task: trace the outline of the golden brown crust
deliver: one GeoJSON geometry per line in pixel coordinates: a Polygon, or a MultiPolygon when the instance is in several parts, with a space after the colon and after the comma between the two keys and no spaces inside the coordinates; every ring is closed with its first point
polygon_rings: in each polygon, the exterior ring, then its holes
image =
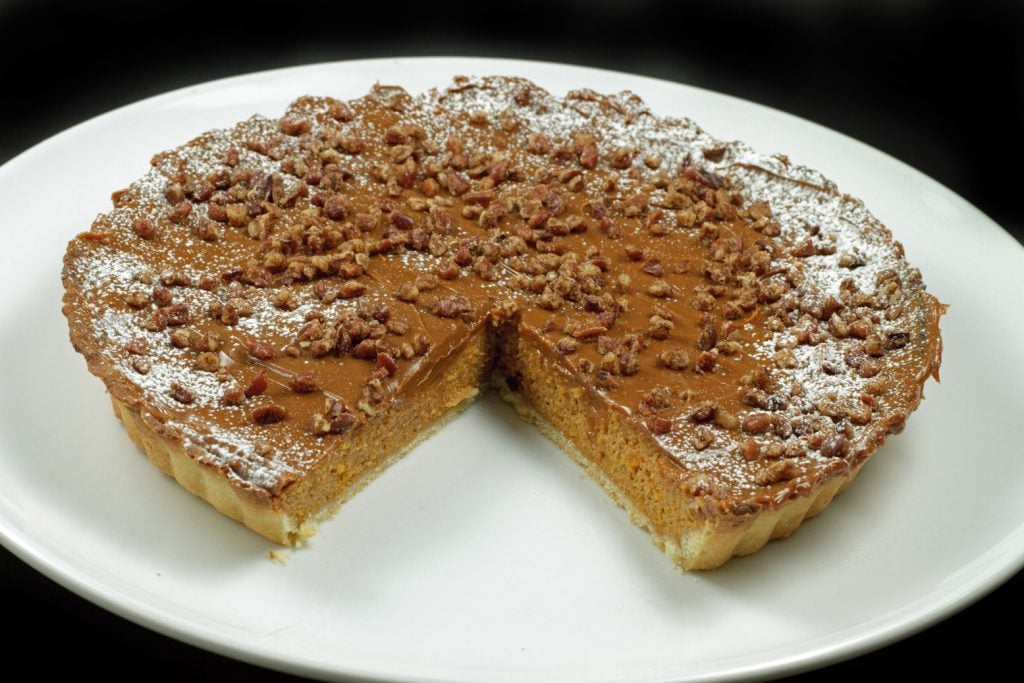
{"type": "MultiPolygon", "coordinates": [[[[300,97],[280,120],[254,118],[154,157],[152,171],[114,197],[115,209],[70,243],[64,260],[64,308],[73,344],[106,385],[132,437],[163,470],[222,510],[272,539],[291,543],[305,524],[403,451],[420,429],[448,414],[488,374],[496,354],[488,349],[530,346],[547,370],[584,392],[584,403],[563,392],[558,408],[577,421],[563,423],[538,403],[538,413],[579,448],[619,502],[627,500],[658,543],[684,567],[705,569],[789,533],[846,486],[889,433],[898,432],[921,400],[924,381],[938,376],[941,342],[937,323],[944,310],[905,261],[902,248],[859,201],[841,194],[820,174],[738,144],[720,142],[687,120],[655,118],[634,94],[602,95],[580,90],[558,100],[521,78],[457,79],[449,89],[413,98],[399,88],[380,87],[349,104],[327,98],[300,97]],[[602,428],[572,412],[585,409],[606,414],[636,448],[603,454],[586,446],[602,428]],[[427,387],[443,387],[441,404],[394,423],[427,387]],[[399,433],[372,457],[365,446],[379,433],[399,433]],[[636,486],[620,470],[624,467],[644,476],[636,486]]],[[[516,351],[497,351],[498,373],[515,384],[527,370],[516,365],[516,351]]]]}
{"type": "Polygon", "coordinates": [[[201,463],[187,454],[180,439],[169,438],[160,432],[151,420],[145,420],[137,410],[112,397],[112,402],[115,414],[121,421],[131,439],[157,468],[174,479],[187,490],[207,502],[220,512],[243,524],[252,530],[271,540],[284,545],[293,545],[307,536],[312,530],[302,530],[298,521],[286,512],[274,509],[268,496],[252,496],[249,490],[235,485],[215,468],[201,463]]]}

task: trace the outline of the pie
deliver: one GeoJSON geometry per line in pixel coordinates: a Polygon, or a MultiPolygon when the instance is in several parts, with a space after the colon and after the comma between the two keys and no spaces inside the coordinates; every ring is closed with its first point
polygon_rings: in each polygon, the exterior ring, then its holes
{"type": "Polygon", "coordinates": [[[379,86],[357,101],[302,96],[278,120],[257,116],[154,156],[150,172],[113,196],[114,208],[70,242],[64,261],[65,311],[73,344],[101,378],[128,433],[156,466],[227,515],[280,544],[299,544],[347,499],[490,386],[575,459],[681,568],[712,568],[791,533],[848,485],[889,434],[899,432],[941,363],[940,317],[943,311],[888,230],[863,207],[815,171],[714,138],[688,120],[657,117],[632,93],[605,96],[583,89],[559,98],[520,78],[457,78],[447,88],[413,96],[400,88],[379,86]]]}

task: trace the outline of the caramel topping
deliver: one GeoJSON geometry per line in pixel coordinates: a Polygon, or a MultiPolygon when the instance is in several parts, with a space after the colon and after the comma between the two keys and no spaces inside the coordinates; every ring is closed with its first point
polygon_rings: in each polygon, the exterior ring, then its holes
{"type": "Polygon", "coordinates": [[[613,405],[659,443],[695,496],[734,507],[774,504],[856,464],[901,426],[939,362],[938,318],[942,311],[889,234],[862,206],[812,171],[714,139],[689,121],[654,117],[633,94],[605,97],[583,90],[558,100],[526,81],[508,78],[458,79],[446,90],[412,97],[398,88],[379,87],[358,101],[300,97],[279,121],[256,117],[155,157],[149,174],[115,196],[115,207],[69,246],[65,272],[72,329],[86,330],[79,343],[94,363],[114,369],[107,384],[118,399],[143,408],[184,440],[194,457],[222,468],[242,484],[274,493],[312,469],[342,437],[444,371],[444,359],[473,336],[497,327],[525,336],[583,388],[588,400],[613,405]]]}

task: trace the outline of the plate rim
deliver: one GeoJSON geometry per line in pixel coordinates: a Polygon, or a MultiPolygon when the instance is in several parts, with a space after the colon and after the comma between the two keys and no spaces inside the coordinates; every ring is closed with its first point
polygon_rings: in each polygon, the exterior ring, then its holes
{"type": "MultiPolygon", "coordinates": [[[[195,647],[276,670],[318,677],[355,676],[370,680],[380,680],[397,675],[414,682],[447,679],[454,673],[467,673],[464,668],[437,667],[428,671],[419,665],[418,672],[353,668],[342,670],[329,668],[288,652],[247,643],[236,634],[208,626],[191,623],[158,608],[162,600],[142,600],[139,595],[117,589],[62,558],[52,548],[37,543],[10,524],[6,515],[0,515],[0,543],[31,567],[82,598],[129,621],[195,647]]],[[[369,69],[375,64],[452,63],[452,75],[488,68],[492,71],[519,66],[535,69],[564,70],[692,91],[703,97],[721,98],[763,114],[778,116],[854,145],[889,162],[979,217],[992,237],[999,232],[1024,255],[1024,247],[987,214],[938,181],[906,163],[866,143],[805,118],[754,101],[684,83],[615,70],[548,61],[490,57],[446,56],[406,56],[332,61],[290,66],[234,75],[185,86],[137,100],[96,115],[60,131],[13,156],[0,167],[0,184],[12,169],[29,162],[47,148],[77,135],[99,121],[131,114],[133,110],[160,105],[184,97],[231,86],[242,81],[281,76],[294,72],[355,66],[369,69]]],[[[750,678],[796,673],[846,660],[885,646],[926,629],[986,596],[1024,568],[1024,521],[973,563],[977,567],[955,583],[956,591],[934,591],[899,609],[900,617],[794,655],[708,672],[685,673],[661,680],[713,680],[738,677],[750,678]]],[[[499,671],[476,671],[470,681],[499,671]]],[[[508,672],[513,678],[523,673],[508,672]]]]}

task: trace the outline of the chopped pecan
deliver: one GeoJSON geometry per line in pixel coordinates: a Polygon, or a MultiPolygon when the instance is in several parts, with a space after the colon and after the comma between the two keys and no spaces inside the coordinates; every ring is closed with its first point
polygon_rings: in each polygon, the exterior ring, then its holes
{"type": "Polygon", "coordinates": [[[268,389],[268,384],[265,371],[260,370],[253,378],[245,389],[244,394],[246,398],[251,398],[262,394],[268,389]]]}
{"type": "Polygon", "coordinates": [[[671,420],[662,416],[655,415],[647,418],[646,423],[649,429],[656,434],[666,434],[672,431],[672,424],[671,420]]]}
{"type": "Polygon", "coordinates": [[[153,288],[152,293],[152,301],[158,306],[162,307],[169,306],[173,301],[173,296],[170,290],[166,287],[158,285],[153,288]]]}
{"type": "Polygon", "coordinates": [[[262,425],[277,423],[286,419],[288,414],[286,408],[280,404],[270,403],[253,408],[250,412],[250,417],[254,423],[262,425]]]}
{"type": "Polygon", "coordinates": [[[596,339],[608,331],[607,327],[600,325],[590,325],[575,329],[572,333],[572,337],[581,341],[588,341],[596,339]]]}
{"type": "Polygon", "coordinates": [[[206,333],[193,333],[190,338],[190,346],[194,351],[201,352],[213,352],[219,350],[221,343],[220,337],[216,334],[206,333]]]}
{"type": "Polygon", "coordinates": [[[662,351],[658,358],[660,364],[669,369],[680,371],[685,369],[689,366],[690,360],[688,352],[681,348],[675,348],[662,351]]]}
{"type": "MultiPolygon", "coordinates": [[[[755,478],[756,483],[763,486],[767,486],[791,480],[799,474],[799,468],[790,460],[780,460],[771,463],[763,467],[758,473],[755,478]]],[[[780,446],[780,444],[774,444],[773,445],[780,446]]]]}
{"type": "Polygon", "coordinates": [[[664,298],[673,295],[673,286],[663,279],[658,279],[648,287],[647,291],[649,295],[658,298],[664,298]]]}
{"type": "Polygon", "coordinates": [[[414,302],[418,299],[419,293],[419,288],[414,283],[404,282],[399,288],[395,295],[400,300],[408,302],[414,302]]]}
{"type": "Polygon", "coordinates": [[[464,194],[469,191],[470,187],[469,183],[461,173],[454,171],[448,171],[444,177],[449,193],[455,196],[459,196],[464,194]]]}
{"type": "Polygon", "coordinates": [[[643,263],[642,268],[643,272],[658,278],[663,277],[665,271],[663,266],[658,258],[652,257],[643,263]]]}
{"type": "Polygon", "coordinates": [[[432,345],[430,338],[424,334],[418,333],[414,339],[414,346],[415,354],[419,356],[425,355],[430,349],[432,345]]]}
{"type": "Polygon", "coordinates": [[[695,366],[695,370],[706,373],[714,370],[717,364],[717,356],[715,353],[707,351],[702,351],[697,358],[695,366]]]}
{"type": "Polygon", "coordinates": [[[152,221],[146,217],[141,217],[133,221],[132,226],[133,232],[142,239],[149,240],[153,238],[156,234],[156,229],[152,221]]]}
{"type": "Polygon", "coordinates": [[[717,346],[718,340],[718,335],[714,325],[708,324],[704,326],[699,334],[697,341],[697,348],[703,351],[709,351],[717,346]]]}
{"type": "Polygon", "coordinates": [[[824,457],[841,458],[847,456],[850,451],[850,443],[848,439],[841,434],[835,434],[825,439],[821,444],[819,451],[824,457]]]}
{"type": "Polygon", "coordinates": [[[740,425],[740,420],[730,412],[724,409],[719,408],[715,413],[714,420],[715,425],[724,429],[730,430],[738,428],[740,425]]]}
{"type": "Polygon", "coordinates": [[[663,340],[668,338],[674,326],[673,322],[659,315],[654,315],[650,318],[647,332],[652,338],[663,340]]]}
{"type": "Polygon", "coordinates": [[[144,308],[149,306],[152,300],[151,296],[145,292],[140,290],[136,290],[126,295],[126,302],[129,307],[136,309],[144,308]]]}
{"type": "Polygon", "coordinates": [[[186,200],[182,200],[174,205],[167,215],[168,219],[175,223],[181,223],[185,221],[191,213],[192,209],[191,203],[186,200]]]}
{"type": "Polygon", "coordinates": [[[324,214],[330,219],[336,221],[340,221],[345,219],[349,212],[349,208],[346,202],[341,195],[335,194],[331,194],[324,200],[323,209],[324,214]]]}
{"type": "Polygon", "coordinates": [[[310,132],[312,126],[309,120],[303,119],[296,116],[286,116],[279,120],[279,128],[284,135],[297,136],[310,132]]]}
{"type": "Polygon", "coordinates": [[[636,152],[632,150],[621,148],[614,150],[609,158],[609,162],[612,167],[618,169],[628,169],[632,164],[636,152]]]}
{"type": "Polygon", "coordinates": [[[775,419],[770,413],[751,413],[743,419],[743,430],[749,434],[763,434],[773,429],[775,425],[775,419]]]}
{"type": "Polygon", "coordinates": [[[898,332],[886,332],[884,335],[883,345],[885,349],[890,350],[903,348],[910,341],[910,337],[909,333],[896,331],[898,332]]]}
{"type": "Polygon", "coordinates": [[[342,284],[338,290],[338,296],[343,299],[349,299],[361,296],[366,291],[366,286],[361,282],[353,280],[347,280],[342,284]]]}
{"type": "Polygon", "coordinates": [[[398,369],[397,364],[392,356],[388,353],[379,351],[376,355],[376,367],[385,370],[388,376],[394,376],[398,369]]]}
{"type": "Polygon", "coordinates": [[[255,358],[262,360],[268,360],[274,358],[277,352],[272,343],[256,340],[251,338],[247,338],[244,343],[248,353],[255,358]]]}
{"type": "Polygon", "coordinates": [[[171,332],[170,337],[170,342],[173,347],[178,348],[189,348],[191,345],[191,339],[194,333],[194,332],[188,329],[176,329],[171,332]]]}
{"type": "Polygon", "coordinates": [[[695,450],[700,451],[709,447],[714,441],[714,434],[709,428],[702,426],[696,429],[692,438],[692,443],[695,450]]]}
{"type": "Polygon", "coordinates": [[[573,337],[565,336],[560,339],[555,345],[555,350],[562,355],[570,355],[574,353],[578,350],[579,344],[573,337]]]}
{"type": "Polygon", "coordinates": [[[352,356],[365,360],[376,360],[378,352],[378,345],[377,340],[371,339],[364,339],[353,347],[352,352],[352,356]]]}
{"type": "Polygon", "coordinates": [[[195,393],[191,390],[185,387],[176,381],[171,381],[169,389],[169,393],[172,398],[182,404],[191,404],[196,398],[195,393]]]}
{"type": "Polygon", "coordinates": [[[692,422],[701,423],[709,422],[714,418],[718,411],[718,406],[710,401],[702,401],[689,413],[688,417],[692,422]]]}
{"type": "Polygon", "coordinates": [[[297,393],[310,393],[319,390],[319,381],[317,377],[313,372],[305,373],[292,375],[289,379],[289,385],[292,390],[297,393]]]}
{"type": "Polygon", "coordinates": [[[145,337],[138,337],[131,340],[125,345],[125,349],[129,354],[138,355],[145,355],[148,351],[148,343],[145,337]]]}
{"type": "Polygon", "coordinates": [[[166,308],[159,308],[154,311],[149,319],[143,325],[146,330],[153,332],[159,332],[164,330],[168,325],[168,316],[166,308]]]}
{"type": "Polygon", "coordinates": [[[404,320],[398,319],[390,319],[385,324],[387,331],[392,334],[398,336],[402,336],[407,333],[410,327],[409,323],[404,320]]]}
{"type": "Polygon", "coordinates": [[[672,403],[672,391],[666,385],[656,385],[642,397],[642,401],[641,405],[643,408],[657,411],[665,409],[670,407],[672,403]]]}
{"type": "Polygon", "coordinates": [[[167,316],[167,324],[171,326],[179,326],[189,324],[191,316],[188,304],[182,303],[169,305],[165,309],[167,316]]]}
{"type": "Polygon", "coordinates": [[[220,359],[219,354],[212,352],[201,352],[195,357],[194,366],[197,370],[208,372],[217,372],[220,368],[220,359]]]}
{"type": "Polygon", "coordinates": [[[552,148],[552,144],[546,136],[540,133],[531,133],[527,140],[527,151],[532,154],[547,154],[551,152],[552,148]]]}
{"type": "Polygon", "coordinates": [[[328,397],[325,402],[325,412],[314,414],[312,432],[317,435],[340,434],[348,431],[357,423],[358,419],[341,401],[335,398],[328,397]]]}
{"type": "Polygon", "coordinates": [[[174,286],[191,286],[193,280],[184,271],[172,269],[166,271],[161,274],[160,279],[162,284],[167,287],[174,286]]]}
{"type": "Polygon", "coordinates": [[[622,351],[618,357],[619,367],[619,372],[625,376],[629,376],[637,374],[640,370],[639,355],[635,350],[627,348],[622,351]]]}
{"type": "Polygon", "coordinates": [[[457,294],[438,298],[432,305],[432,313],[438,317],[445,318],[453,318],[460,317],[472,310],[469,300],[457,294]]]}
{"type": "Polygon", "coordinates": [[[394,227],[404,231],[412,230],[416,224],[415,220],[411,217],[398,211],[392,211],[389,216],[389,221],[394,227]]]}

